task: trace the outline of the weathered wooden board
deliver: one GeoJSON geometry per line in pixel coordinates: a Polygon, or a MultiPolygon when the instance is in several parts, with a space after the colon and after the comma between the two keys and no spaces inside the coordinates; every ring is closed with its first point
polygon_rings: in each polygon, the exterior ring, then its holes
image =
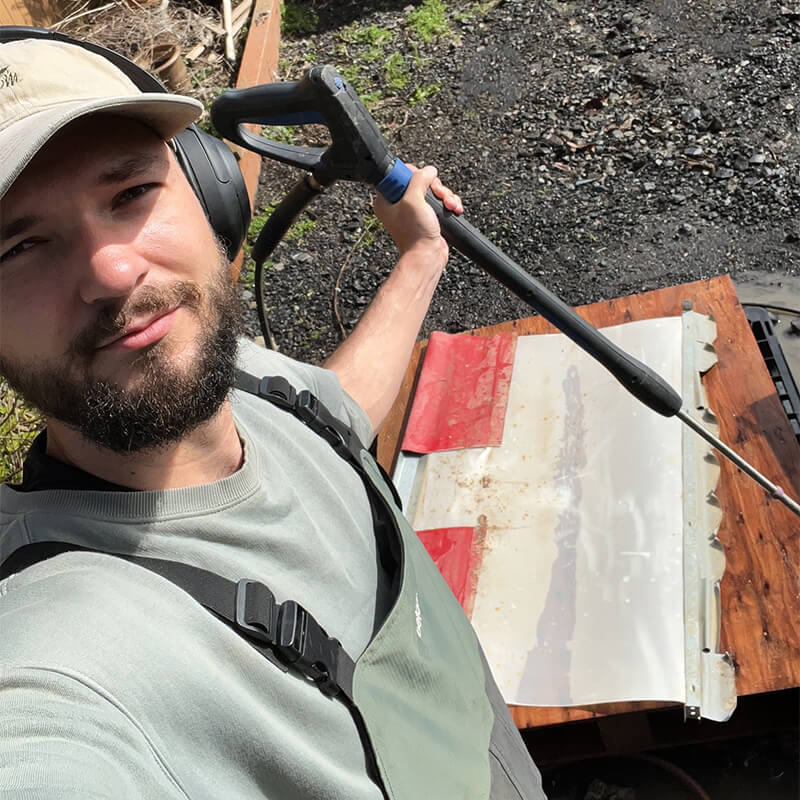
{"type": "MultiPolygon", "coordinates": [[[[236,88],[246,88],[274,81],[277,68],[280,34],[281,0],[255,0],[251,14],[247,38],[237,77],[236,88]]],[[[251,206],[255,204],[262,159],[258,154],[234,144],[229,144],[237,157],[246,184],[251,206]]],[[[240,252],[232,266],[233,275],[238,277],[243,261],[243,252],[240,252]]],[[[255,133],[261,132],[257,126],[250,126],[255,133]]]]}
{"type": "MultiPolygon", "coordinates": [[[[719,537],[725,547],[726,570],[722,585],[722,647],[734,656],[739,696],[800,687],[800,520],[724,459],[717,492],[723,511],[719,537]]],[[[692,300],[696,311],[714,316],[719,336],[715,344],[719,361],[704,378],[709,404],[720,420],[720,437],[775,483],[800,496],[800,447],[794,437],[729,278],[722,277],[586,306],[575,309],[597,327],[662,316],[680,315],[683,300],[692,300]]],[[[525,728],[655,708],[653,703],[629,703],[581,708],[511,708],[518,727],[525,728]]],[[[425,343],[416,346],[397,401],[379,435],[378,456],[384,467],[392,467],[425,343]]],[[[553,333],[556,329],[539,316],[472,331],[474,335],[488,335],[511,330],[519,335],[553,333]]]]}
{"type": "MultiPolygon", "coordinates": [[[[239,69],[236,88],[246,88],[274,81],[277,68],[280,31],[281,5],[280,0],[255,0],[246,43],[239,69]]],[[[244,175],[252,205],[255,199],[261,164],[261,157],[249,150],[237,150],[240,154],[240,166],[244,175]]]]}
{"type": "Polygon", "coordinates": [[[69,3],[65,0],[0,0],[0,25],[30,25],[45,27],[62,19],[68,12],[69,3]]]}
{"type": "Polygon", "coordinates": [[[19,0],[0,0],[0,24],[5,25],[33,25],[31,16],[24,3],[19,0]]]}

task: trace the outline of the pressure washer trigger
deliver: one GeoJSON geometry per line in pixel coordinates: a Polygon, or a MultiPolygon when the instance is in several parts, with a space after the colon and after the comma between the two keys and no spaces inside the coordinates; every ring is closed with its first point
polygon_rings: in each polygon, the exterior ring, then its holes
{"type": "Polygon", "coordinates": [[[392,172],[395,159],[373,119],[351,86],[329,65],[313,67],[301,81],[273,83],[245,89],[234,89],[223,92],[211,105],[211,119],[218,132],[225,138],[262,155],[311,171],[316,181],[322,186],[327,186],[337,180],[354,180],[376,185],[392,172]],[[322,122],[330,131],[331,145],[327,148],[306,148],[272,141],[249,130],[247,125],[301,125],[322,122]]]}
{"type": "Polygon", "coordinates": [[[213,125],[224,138],[259,154],[313,172],[319,165],[326,148],[302,147],[272,140],[249,129],[248,125],[268,126],[325,123],[324,117],[318,109],[315,87],[306,76],[302,81],[266,84],[246,89],[234,89],[223,92],[212,104],[210,112],[213,125]]]}

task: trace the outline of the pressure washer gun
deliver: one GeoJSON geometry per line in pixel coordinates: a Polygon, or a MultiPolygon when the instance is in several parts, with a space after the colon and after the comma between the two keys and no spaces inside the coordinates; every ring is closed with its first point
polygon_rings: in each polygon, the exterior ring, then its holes
{"type": "MultiPolygon", "coordinates": [[[[263,293],[263,263],[302,210],[327,187],[339,180],[363,182],[374,186],[389,202],[397,202],[403,195],[413,173],[400,159],[395,158],[379,129],[351,86],[330,65],[314,67],[300,82],[282,82],[223,92],[211,106],[212,123],[224,138],[262,155],[308,171],[276,208],[259,235],[251,253],[256,265],[256,299],[260,322],[267,340],[268,330],[263,293]],[[273,141],[247,128],[248,124],[258,126],[290,126],[320,124],[328,129],[332,143],[326,147],[304,147],[273,141]]],[[[601,363],[626,389],[651,409],[666,417],[676,416],[800,517],[800,505],[695,420],[683,407],[682,398],[660,375],[618,347],[483,236],[461,216],[450,212],[429,190],[426,199],[438,216],[442,234],[451,246],[476,263],[601,363]]]]}

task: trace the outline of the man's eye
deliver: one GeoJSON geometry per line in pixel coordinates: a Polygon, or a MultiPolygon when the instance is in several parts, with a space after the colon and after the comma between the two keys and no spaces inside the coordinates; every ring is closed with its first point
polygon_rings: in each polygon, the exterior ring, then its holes
{"type": "Polygon", "coordinates": [[[151,183],[149,184],[144,184],[131,187],[122,191],[115,196],[113,205],[116,207],[132,201],[143,195],[155,187],[156,184],[151,183]]]}
{"type": "Polygon", "coordinates": [[[16,257],[29,250],[42,242],[44,240],[37,238],[29,238],[20,242],[13,247],[7,250],[0,255],[0,263],[3,263],[16,257]]]}

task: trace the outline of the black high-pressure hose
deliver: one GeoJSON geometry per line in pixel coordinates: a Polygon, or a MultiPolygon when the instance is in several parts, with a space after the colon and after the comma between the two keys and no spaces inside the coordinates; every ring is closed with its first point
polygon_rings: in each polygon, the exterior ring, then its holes
{"type": "Polygon", "coordinates": [[[254,283],[258,318],[266,346],[275,349],[274,339],[271,332],[266,311],[264,293],[264,263],[306,206],[325,189],[317,183],[312,176],[304,175],[295,185],[288,194],[274,210],[259,234],[250,255],[255,264],[254,283]]]}
{"type": "MultiPolygon", "coordinates": [[[[331,66],[313,67],[303,80],[223,92],[210,108],[214,127],[226,138],[256,152],[311,172],[314,183],[296,186],[276,211],[275,225],[266,225],[254,249],[263,261],[304,205],[319,193],[312,187],[325,187],[337,180],[354,180],[372,184],[390,203],[401,199],[411,178],[411,171],[394,155],[356,93],[331,66]],[[307,148],[270,141],[247,130],[246,122],[265,126],[321,123],[329,127],[332,143],[328,148],[307,148]]],[[[437,214],[444,238],[456,249],[478,264],[607,368],[627,390],[655,412],[667,417],[676,416],[706,440],[799,517],[800,505],[696,421],[683,407],[682,398],[661,376],[611,342],[462,218],[446,210],[430,191],[426,198],[437,214]]],[[[256,293],[261,302],[260,315],[267,339],[268,332],[260,284],[256,293]]]]}

